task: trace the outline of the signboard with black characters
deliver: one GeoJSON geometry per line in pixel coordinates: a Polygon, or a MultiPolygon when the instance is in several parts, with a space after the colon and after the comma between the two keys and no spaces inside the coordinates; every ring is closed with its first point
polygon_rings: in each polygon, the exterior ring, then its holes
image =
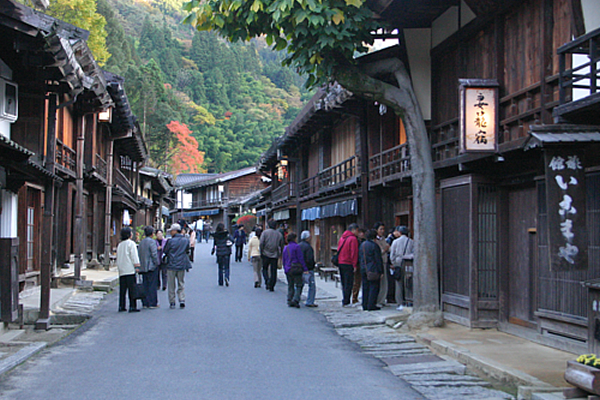
{"type": "Polygon", "coordinates": [[[586,229],[586,199],[585,176],[582,151],[563,149],[545,150],[547,220],[548,244],[551,270],[555,271],[564,270],[587,269],[588,265],[587,255],[588,245],[586,229]]]}
{"type": "Polygon", "coordinates": [[[497,152],[498,121],[497,116],[498,92],[498,83],[494,80],[470,79],[460,79],[460,153],[475,152],[497,152]]]}

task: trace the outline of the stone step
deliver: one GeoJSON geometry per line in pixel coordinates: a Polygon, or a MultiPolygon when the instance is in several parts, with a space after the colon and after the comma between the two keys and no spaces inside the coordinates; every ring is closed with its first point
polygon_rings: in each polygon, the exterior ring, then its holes
{"type": "Polygon", "coordinates": [[[433,354],[429,351],[408,350],[403,352],[367,352],[365,353],[380,359],[407,357],[427,355],[433,354]]]}
{"type": "Polygon", "coordinates": [[[464,375],[466,371],[466,367],[464,365],[454,361],[442,361],[438,362],[433,362],[414,364],[401,364],[389,366],[388,369],[395,375],[401,376],[417,374],[453,373],[460,375],[464,375]]]}
{"type": "Polygon", "coordinates": [[[4,333],[0,336],[0,343],[7,343],[13,341],[17,339],[23,334],[25,333],[25,330],[15,329],[13,330],[9,330],[4,333]]]}
{"type": "Polygon", "coordinates": [[[369,344],[360,344],[363,349],[369,351],[385,351],[404,350],[421,349],[419,350],[428,349],[427,347],[417,343],[406,342],[408,343],[391,343],[369,344]]]}
{"type": "Polygon", "coordinates": [[[413,385],[413,388],[421,393],[430,400],[504,400],[515,399],[512,395],[499,391],[478,386],[464,386],[460,387],[446,386],[425,386],[413,385]]]}

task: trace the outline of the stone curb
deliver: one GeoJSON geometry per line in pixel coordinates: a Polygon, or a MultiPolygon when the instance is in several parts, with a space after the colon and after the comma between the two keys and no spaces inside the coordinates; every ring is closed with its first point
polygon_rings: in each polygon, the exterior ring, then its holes
{"type": "Polygon", "coordinates": [[[485,357],[474,354],[468,350],[439,339],[427,334],[415,334],[413,335],[418,342],[428,346],[436,353],[446,355],[464,364],[472,370],[501,383],[510,385],[519,388],[519,399],[528,399],[532,398],[533,392],[538,392],[558,391],[561,389],[555,387],[521,371],[506,367],[496,362],[485,357]]]}
{"type": "Polygon", "coordinates": [[[47,346],[47,342],[37,342],[29,345],[21,349],[16,353],[8,357],[0,362],[0,375],[1,375],[19,365],[39,352],[47,346]]]}

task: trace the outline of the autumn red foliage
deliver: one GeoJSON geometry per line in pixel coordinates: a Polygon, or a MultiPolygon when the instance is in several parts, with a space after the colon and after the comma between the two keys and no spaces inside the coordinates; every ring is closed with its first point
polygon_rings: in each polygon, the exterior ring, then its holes
{"type": "Polygon", "coordinates": [[[205,153],[199,150],[197,140],[190,134],[192,133],[189,129],[186,124],[183,124],[178,121],[171,121],[167,126],[167,127],[171,133],[175,134],[176,138],[172,156],[171,159],[171,167],[172,173],[176,175],[184,172],[191,173],[198,173],[203,172],[202,167],[205,153]]]}

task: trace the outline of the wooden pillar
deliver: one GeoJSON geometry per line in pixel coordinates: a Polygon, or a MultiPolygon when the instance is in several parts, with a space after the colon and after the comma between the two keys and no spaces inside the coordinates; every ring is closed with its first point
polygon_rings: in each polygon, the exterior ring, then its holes
{"type": "Polygon", "coordinates": [[[91,235],[92,259],[97,261],[98,254],[99,236],[98,238],[100,222],[99,219],[101,213],[97,212],[98,208],[98,192],[94,191],[92,194],[92,210],[87,210],[92,212],[92,226],[87,228],[91,231],[91,235]]]}
{"type": "Polygon", "coordinates": [[[82,114],[79,118],[79,125],[77,131],[76,158],[77,156],[76,167],[76,188],[74,234],[73,236],[75,257],[74,276],[76,282],[80,280],[83,260],[84,246],[86,235],[83,222],[84,210],[83,175],[84,164],[85,136],[85,115],[82,114]]]}
{"type": "MultiPolygon", "coordinates": [[[[360,218],[359,222],[362,227],[366,227],[372,222],[369,198],[369,160],[368,139],[367,135],[368,131],[367,126],[367,107],[365,107],[362,116],[359,120],[358,127],[358,131],[360,147],[360,153],[361,195],[362,198],[360,208],[361,206],[360,218]]],[[[380,139],[380,146],[381,144],[381,137],[380,139]]]]}
{"type": "Polygon", "coordinates": [[[301,158],[298,158],[295,162],[295,178],[293,183],[294,187],[294,191],[296,199],[296,232],[298,237],[298,241],[300,240],[300,236],[302,231],[302,216],[300,200],[300,185],[299,185],[301,173],[301,158]]]}
{"type": "Polygon", "coordinates": [[[553,0],[542,0],[542,9],[540,17],[540,25],[542,30],[540,48],[541,46],[540,73],[540,105],[541,107],[540,124],[551,124],[553,119],[551,110],[546,107],[547,104],[553,102],[553,88],[547,83],[546,78],[553,75],[553,47],[554,9],[553,0]]]}
{"type": "MultiPolygon", "coordinates": [[[[52,270],[54,259],[53,250],[55,246],[54,241],[54,209],[55,187],[53,180],[48,180],[45,186],[44,206],[44,210],[42,222],[42,249],[40,278],[41,282],[40,313],[37,321],[34,328],[46,330],[50,328],[50,295],[52,270]]],[[[46,169],[53,173],[55,172],[56,129],[57,94],[51,94],[47,97],[48,101],[46,164],[46,169]]]]}
{"type": "Polygon", "coordinates": [[[104,263],[105,269],[108,269],[110,265],[110,254],[111,248],[110,237],[112,217],[112,199],[113,177],[113,171],[114,169],[113,160],[114,140],[109,140],[108,145],[108,154],[106,163],[107,165],[107,182],[105,206],[105,218],[104,241],[104,263]]]}

